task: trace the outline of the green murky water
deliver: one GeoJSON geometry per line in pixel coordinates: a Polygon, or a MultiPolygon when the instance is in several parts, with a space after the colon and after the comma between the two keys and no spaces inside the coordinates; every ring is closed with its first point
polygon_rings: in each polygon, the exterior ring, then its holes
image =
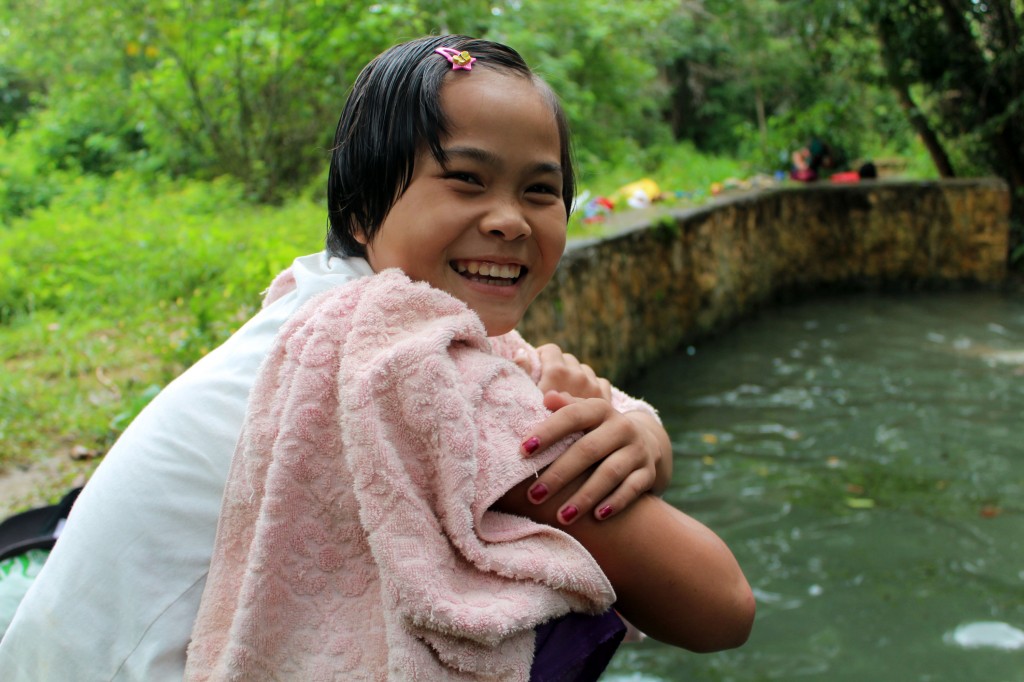
{"type": "Polygon", "coordinates": [[[676,457],[674,485],[666,498],[714,528],[731,545],[757,594],[758,613],[752,638],[741,650],[700,656],[652,642],[623,646],[604,679],[611,681],[736,680],[1024,682],[1024,298],[984,294],[944,294],[923,296],[830,298],[768,311],[731,332],[654,366],[629,389],[658,406],[673,439],[676,457]]]}

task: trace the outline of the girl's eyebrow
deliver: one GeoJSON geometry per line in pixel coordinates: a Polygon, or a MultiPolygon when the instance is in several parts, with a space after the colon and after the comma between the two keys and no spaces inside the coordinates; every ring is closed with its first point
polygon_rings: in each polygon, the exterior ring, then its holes
{"type": "MultiPolygon", "coordinates": [[[[502,159],[492,152],[481,148],[466,146],[456,146],[442,149],[445,158],[459,157],[495,167],[502,166],[502,159]]],[[[563,169],[559,163],[549,162],[539,162],[531,170],[538,173],[547,173],[563,175],[563,169]]]]}

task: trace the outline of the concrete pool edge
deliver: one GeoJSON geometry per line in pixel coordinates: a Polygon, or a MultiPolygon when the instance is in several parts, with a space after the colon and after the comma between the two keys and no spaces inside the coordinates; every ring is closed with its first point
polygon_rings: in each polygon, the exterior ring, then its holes
{"type": "Polygon", "coordinates": [[[879,181],[845,185],[819,184],[802,187],[780,187],[720,198],[697,209],[638,213],[606,238],[571,242],[552,281],[529,310],[518,329],[533,343],[555,342],[595,368],[598,373],[619,382],[676,348],[727,328],[765,304],[783,297],[823,291],[931,290],[958,287],[999,288],[1007,281],[1010,199],[1008,185],[994,178],[935,181],[879,181]]]}

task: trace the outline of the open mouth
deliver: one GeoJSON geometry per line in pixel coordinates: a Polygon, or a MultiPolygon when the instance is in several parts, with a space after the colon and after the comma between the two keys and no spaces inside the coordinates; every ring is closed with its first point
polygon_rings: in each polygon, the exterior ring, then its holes
{"type": "Polygon", "coordinates": [[[450,266],[461,276],[472,281],[495,286],[512,286],[527,272],[527,268],[518,264],[498,264],[484,261],[468,260],[456,260],[450,262],[450,266]]]}

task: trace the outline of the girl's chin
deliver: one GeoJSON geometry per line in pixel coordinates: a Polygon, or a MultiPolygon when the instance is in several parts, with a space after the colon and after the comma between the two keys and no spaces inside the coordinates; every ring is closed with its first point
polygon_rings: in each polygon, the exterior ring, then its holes
{"type": "Polygon", "coordinates": [[[523,311],[520,302],[515,298],[508,300],[494,300],[488,296],[481,297],[479,292],[472,291],[447,289],[448,293],[461,300],[477,314],[484,326],[489,337],[499,336],[514,330],[521,320],[523,311]]]}
{"type": "Polygon", "coordinates": [[[482,320],[488,337],[496,337],[507,333],[515,329],[517,323],[493,323],[486,320],[482,320]]]}
{"type": "Polygon", "coordinates": [[[516,328],[521,320],[522,315],[494,313],[474,308],[474,309],[484,326],[488,337],[493,337],[500,336],[509,332],[516,328]]]}

